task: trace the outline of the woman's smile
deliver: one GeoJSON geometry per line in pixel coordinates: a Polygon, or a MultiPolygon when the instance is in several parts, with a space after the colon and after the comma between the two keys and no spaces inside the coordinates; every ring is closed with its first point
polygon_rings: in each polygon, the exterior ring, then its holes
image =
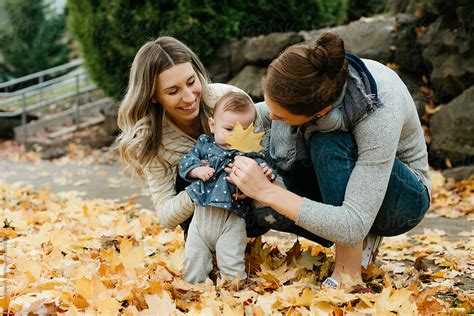
{"type": "Polygon", "coordinates": [[[198,110],[198,102],[195,102],[198,101],[199,101],[197,97],[196,99],[197,100],[190,105],[178,107],[178,111],[179,110],[186,114],[190,114],[196,112],[194,111],[198,110]]]}

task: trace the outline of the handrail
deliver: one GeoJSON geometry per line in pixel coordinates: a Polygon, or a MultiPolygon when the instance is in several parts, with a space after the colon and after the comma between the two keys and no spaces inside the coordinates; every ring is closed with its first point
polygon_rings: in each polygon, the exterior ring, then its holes
{"type": "Polygon", "coordinates": [[[88,80],[87,75],[88,75],[86,71],[82,71],[77,73],[64,75],[64,76],[53,79],[34,86],[28,87],[24,89],[17,91],[17,95],[10,97],[0,101],[0,108],[4,108],[13,103],[22,101],[23,95],[31,97],[40,96],[45,93],[52,90],[65,86],[70,85],[74,85],[78,77],[84,76],[86,77],[80,80],[88,80]]]}
{"type": "Polygon", "coordinates": [[[19,83],[38,78],[42,77],[49,74],[64,70],[81,65],[84,61],[81,59],[77,59],[68,63],[54,67],[44,70],[31,74],[18,78],[1,83],[0,84],[0,89],[2,89],[19,83]]]}
{"type": "Polygon", "coordinates": [[[9,112],[0,112],[0,117],[13,117],[23,114],[21,113],[26,113],[37,110],[55,103],[84,93],[93,91],[98,87],[94,84],[88,86],[77,91],[72,92],[65,94],[52,98],[30,105],[18,110],[9,112]]]}
{"type": "MultiPolygon", "coordinates": [[[[87,71],[81,68],[71,71],[64,75],[43,82],[43,76],[75,67],[80,66],[83,62],[80,58],[69,63],[42,71],[3,83],[0,83],[0,89],[14,85],[32,79],[39,78],[39,83],[30,86],[17,91],[8,93],[9,97],[0,101],[0,108],[9,106],[10,111],[0,112],[0,118],[8,118],[21,116],[20,135],[16,137],[19,137],[25,145],[28,139],[28,129],[27,114],[31,112],[36,111],[48,106],[71,98],[75,98],[75,102],[72,106],[74,110],[74,121],[79,129],[81,125],[80,121],[81,113],[81,96],[86,93],[86,98],[91,99],[89,94],[97,89],[97,85],[90,82],[87,71]]],[[[17,133],[15,128],[15,134],[17,133]]]]}
{"type": "MultiPolygon", "coordinates": [[[[49,85],[50,85],[69,79],[86,74],[87,74],[87,71],[83,70],[80,71],[76,73],[69,73],[62,76],[51,79],[19,90],[11,92],[0,92],[0,97],[13,98],[15,97],[31,91],[38,90],[49,85]]],[[[2,105],[5,100],[1,100],[0,103],[0,108],[2,105]]]]}

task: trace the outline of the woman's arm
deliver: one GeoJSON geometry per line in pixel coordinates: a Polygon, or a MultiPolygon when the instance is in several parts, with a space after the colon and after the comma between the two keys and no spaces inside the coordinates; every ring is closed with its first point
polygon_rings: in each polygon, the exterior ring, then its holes
{"type": "MultiPolygon", "coordinates": [[[[230,177],[245,194],[250,197],[270,205],[277,211],[293,220],[300,226],[322,237],[345,246],[353,246],[362,240],[367,234],[371,227],[384,198],[394,161],[403,123],[403,118],[398,104],[386,104],[385,108],[379,109],[357,125],[353,133],[358,146],[358,158],[347,185],[343,205],[339,206],[328,205],[300,197],[288,191],[271,184],[252,163],[242,158],[236,159],[234,166],[235,170],[230,177]]],[[[401,100],[394,95],[394,100],[401,100]]]]}
{"type": "Polygon", "coordinates": [[[194,204],[185,190],[177,194],[176,193],[174,185],[176,180],[176,173],[173,168],[169,168],[166,176],[164,167],[157,163],[156,165],[145,168],[145,174],[147,178],[152,199],[160,224],[167,228],[173,229],[191,216],[194,211],[194,204]]]}
{"type": "Polygon", "coordinates": [[[262,169],[255,160],[244,156],[236,156],[233,164],[232,171],[229,175],[230,181],[234,183],[250,198],[257,200],[263,204],[271,207],[283,215],[295,221],[298,216],[298,211],[301,205],[303,198],[270,181],[264,173],[262,169]]]}

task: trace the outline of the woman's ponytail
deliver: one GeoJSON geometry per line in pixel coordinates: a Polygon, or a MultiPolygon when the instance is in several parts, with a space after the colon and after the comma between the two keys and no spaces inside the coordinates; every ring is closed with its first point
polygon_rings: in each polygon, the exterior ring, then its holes
{"type": "Polygon", "coordinates": [[[335,77],[343,70],[346,63],[345,56],[344,42],[338,35],[331,33],[322,33],[312,48],[310,46],[308,57],[310,61],[321,75],[326,75],[330,77],[335,77]]]}

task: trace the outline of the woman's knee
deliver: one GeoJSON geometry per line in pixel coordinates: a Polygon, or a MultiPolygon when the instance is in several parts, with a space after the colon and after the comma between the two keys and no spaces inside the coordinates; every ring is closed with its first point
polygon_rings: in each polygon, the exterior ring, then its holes
{"type": "Polygon", "coordinates": [[[310,139],[308,148],[310,152],[311,158],[314,164],[336,159],[338,160],[343,159],[351,159],[349,160],[357,159],[357,146],[351,133],[347,132],[336,132],[324,133],[319,132],[312,135],[310,139]]]}
{"type": "Polygon", "coordinates": [[[373,233],[384,236],[396,236],[408,232],[420,223],[429,209],[430,201],[429,195],[426,188],[423,184],[419,183],[421,189],[418,191],[413,188],[408,189],[401,187],[399,187],[397,192],[391,192],[388,190],[384,201],[371,229],[373,233]]]}

